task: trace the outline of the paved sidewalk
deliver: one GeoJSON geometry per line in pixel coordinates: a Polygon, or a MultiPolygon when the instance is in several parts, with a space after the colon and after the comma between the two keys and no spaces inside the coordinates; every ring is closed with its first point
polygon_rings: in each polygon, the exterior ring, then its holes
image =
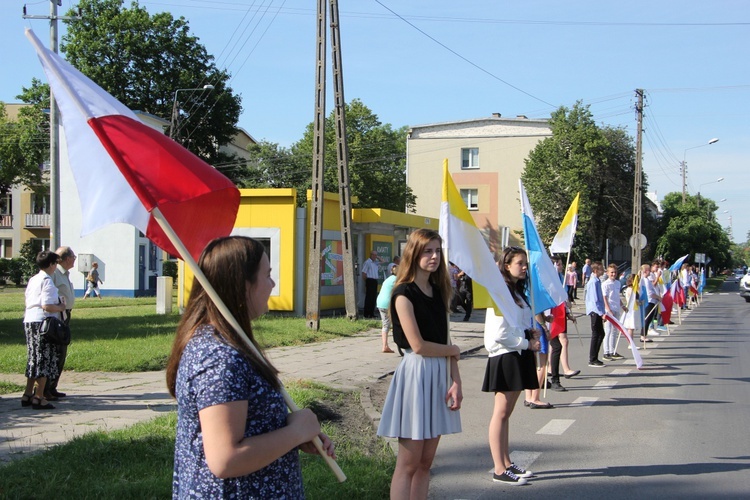
{"type": "MultiPolygon", "coordinates": [[[[32,452],[69,441],[73,438],[98,429],[111,430],[123,428],[177,408],[166,390],[164,371],[133,373],[64,372],[60,388],[69,396],[54,403],[57,409],[49,411],[34,410],[20,407],[21,393],[4,395],[0,400],[0,462],[5,462],[32,452]]],[[[281,372],[283,380],[309,379],[343,389],[363,388],[395,370],[401,359],[397,354],[381,354],[380,330],[372,330],[355,336],[327,342],[296,347],[283,347],[269,350],[268,355],[281,372]]],[[[451,333],[453,340],[465,353],[483,346],[484,311],[476,311],[469,322],[461,321],[463,314],[452,315],[451,333]]],[[[25,379],[22,374],[0,374],[0,379],[25,385],[25,379]]],[[[379,417],[365,404],[367,412],[374,418],[379,417]]]]}

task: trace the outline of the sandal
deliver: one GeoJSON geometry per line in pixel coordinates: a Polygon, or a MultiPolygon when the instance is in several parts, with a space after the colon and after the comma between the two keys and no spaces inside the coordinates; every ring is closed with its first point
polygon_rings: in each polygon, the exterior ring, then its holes
{"type": "Polygon", "coordinates": [[[46,410],[47,409],[52,409],[56,408],[52,404],[48,402],[43,398],[41,398],[34,396],[31,400],[32,409],[38,410],[42,409],[46,410]],[[46,404],[42,404],[43,400],[46,404]]]}
{"type": "Polygon", "coordinates": [[[28,407],[32,405],[32,395],[28,394],[23,394],[22,398],[21,399],[21,406],[24,407],[28,407]]]}

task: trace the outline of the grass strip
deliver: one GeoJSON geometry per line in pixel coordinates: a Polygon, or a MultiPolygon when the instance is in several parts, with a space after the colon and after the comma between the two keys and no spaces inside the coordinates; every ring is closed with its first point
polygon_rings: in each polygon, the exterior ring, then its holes
{"type": "MultiPolygon", "coordinates": [[[[170,352],[175,331],[180,318],[178,312],[168,315],[157,315],[155,297],[142,298],[114,298],[77,300],[72,315],[71,327],[73,340],[68,351],[66,370],[128,372],[163,370],[170,352]]],[[[380,327],[380,322],[375,320],[360,320],[353,322],[342,316],[322,319],[320,331],[308,330],[305,318],[268,314],[254,322],[254,333],[265,348],[300,345],[355,335],[361,332],[380,327]]],[[[6,289],[0,293],[0,373],[23,373],[26,362],[26,348],[22,322],[24,310],[24,298],[23,289],[6,289]]]]}
{"type": "MultiPolygon", "coordinates": [[[[171,499],[176,413],[171,412],[147,422],[140,423],[126,429],[109,432],[92,432],[45,451],[16,460],[0,467],[0,498],[15,499],[41,498],[84,499],[114,498],[123,499],[171,499]]],[[[337,446],[338,463],[348,476],[347,482],[338,483],[324,462],[317,456],[301,454],[305,491],[308,499],[354,498],[364,500],[388,498],[390,480],[395,464],[395,457],[387,443],[376,436],[373,428],[359,404],[359,393],[336,390],[311,382],[292,382],[286,386],[299,405],[312,408],[322,421],[324,430],[333,438],[337,446]]]]}

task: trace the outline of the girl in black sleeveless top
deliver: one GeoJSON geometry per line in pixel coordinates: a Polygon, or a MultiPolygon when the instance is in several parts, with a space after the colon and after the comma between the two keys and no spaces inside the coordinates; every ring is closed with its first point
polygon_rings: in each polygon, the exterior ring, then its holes
{"type": "Polygon", "coordinates": [[[391,311],[394,327],[394,341],[406,351],[403,360],[394,374],[383,409],[378,435],[399,439],[399,450],[390,490],[391,498],[427,498],[430,470],[441,435],[461,432],[459,409],[463,398],[457,362],[460,356],[460,349],[454,345],[448,345],[448,319],[446,314],[451,291],[447,269],[441,253],[441,239],[436,231],[420,229],[410,235],[399,268],[397,284],[392,294],[391,311]],[[450,361],[450,382],[447,376],[450,361]]]}

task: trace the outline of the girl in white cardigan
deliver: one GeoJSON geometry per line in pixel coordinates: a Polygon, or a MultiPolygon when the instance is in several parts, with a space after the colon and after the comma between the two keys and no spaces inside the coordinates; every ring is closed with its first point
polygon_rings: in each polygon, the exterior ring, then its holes
{"type": "Polygon", "coordinates": [[[513,485],[523,485],[533,474],[511,462],[509,448],[509,420],[521,392],[525,389],[539,389],[539,384],[536,374],[533,352],[540,349],[540,331],[532,328],[532,313],[525,297],[528,267],[526,251],[517,247],[510,247],[505,249],[499,262],[500,270],[517,305],[522,311],[522,327],[511,327],[502,316],[496,316],[491,308],[487,310],[484,335],[485,345],[489,355],[482,391],[487,392],[494,392],[494,408],[489,427],[489,443],[494,465],[493,481],[513,485]]]}

